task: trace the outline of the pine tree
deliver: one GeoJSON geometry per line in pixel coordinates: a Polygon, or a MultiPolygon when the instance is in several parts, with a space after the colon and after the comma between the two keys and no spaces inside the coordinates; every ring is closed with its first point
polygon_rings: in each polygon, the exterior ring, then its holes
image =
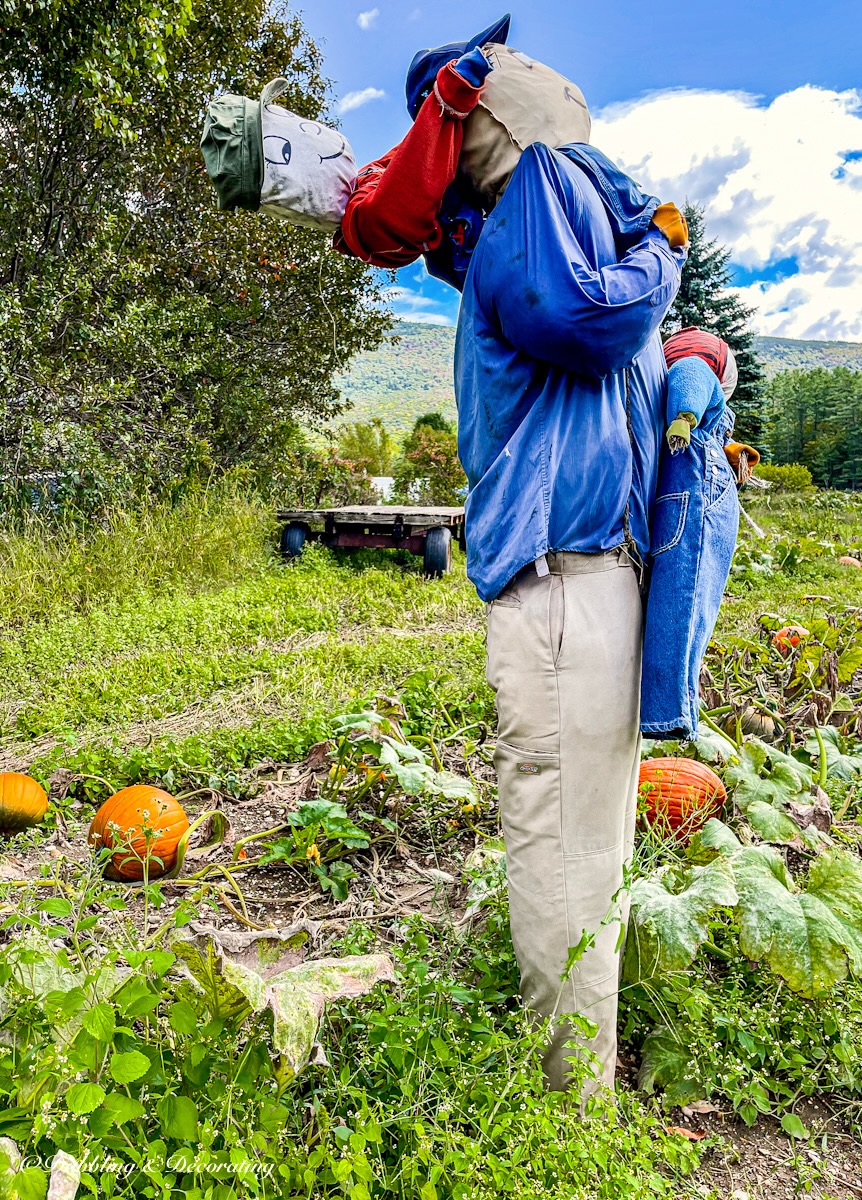
{"type": "Polygon", "coordinates": [[[725,340],[733,351],[737,362],[739,381],[730,403],[737,416],[736,438],[758,445],[764,434],[764,374],[753,344],[754,335],[749,325],[753,310],[748,308],[733,294],[727,291],[731,278],[729,250],[707,237],[704,210],[699,206],[687,204],[684,210],[689,229],[690,243],[688,259],[683,269],[680,289],[662,327],[664,337],[686,326],[696,326],[711,331],[725,340]]]}

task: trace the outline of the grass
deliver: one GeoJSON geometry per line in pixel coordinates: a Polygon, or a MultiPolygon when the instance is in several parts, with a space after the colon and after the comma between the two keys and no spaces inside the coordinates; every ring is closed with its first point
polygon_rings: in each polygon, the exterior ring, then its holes
{"type": "MultiPolygon", "coordinates": [[[[493,698],[484,677],[483,613],[458,555],[446,580],[423,581],[418,561],[379,552],[340,557],[314,547],[289,568],[274,553],[276,532],[268,506],[253,497],[223,488],[137,515],[116,513],[95,530],[54,529],[37,520],[0,536],[0,760],[46,780],[60,767],[85,777],[71,783],[76,801],[98,800],[126,782],[154,781],[174,790],[210,783],[237,797],[246,794],[245,769],[267,759],[292,763],[330,733],[335,715],[366,708],[382,695],[398,696],[407,734],[437,734],[442,712],[452,725],[493,723],[493,698]]],[[[275,1077],[263,1027],[215,1027],[175,1006],[192,998],[164,978],[164,962],[140,966],[154,1000],[117,1001],[115,1050],[156,1056],[164,1066],[146,1077],[151,1099],[124,1127],[136,1145],[163,1142],[167,1157],[184,1141],[173,1093],[193,1099],[213,1153],[238,1156],[244,1148],[279,1171],[279,1184],[243,1193],[165,1168],[111,1193],[98,1179],[88,1194],[228,1199],[234,1195],[477,1200],[517,1193],[535,1200],[594,1200],[614,1196],[714,1197],[720,1192],[694,1182],[700,1148],[664,1131],[665,1118],[654,1102],[632,1094],[585,1126],[567,1104],[543,1094],[530,1035],[521,1018],[503,908],[491,906],[486,925],[462,930],[443,919],[350,924],[333,950],[357,954],[385,942],[396,963],[398,987],[364,1002],[338,1003],[329,1013],[326,1038],[333,1069],[313,1068],[288,1088],[275,1077]]],[[[698,1067],[729,1095],[807,1094],[796,1075],[816,1073],[802,1048],[837,1045],[851,1062],[816,1067],[829,1086],[859,1086],[858,988],[820,1010],[774,988],[752,1022],[748,998],[771,981],[745,964],[732,976],[685,974],[626,1008],[627,1038],[642,1043],[658,1010],[722,1049],[698,1067]],[[844,1031],[823,1036],[819,1022],[826,1012],[844,1031]],[[779,1036],[794,1037],[794,1058],[773,1045],[779,1036]]],[[[722,642],[758,637],[758,616],[766,610],[800,623],[860,603],[860,575],[836,560],[862,546],[862,505],[858,497],[778,495],[746,498],[746,506],[767,535],[761,540],[745,526],[717,637],[722,642]]],[[[30,1023],[30,1059],[18,1061],[0,1037],[0,1127],[40,1154],[61,1146],[78,1155],[92,1138],[124,1154],[129,1148],[94,1119],[70,1119],[41,997],[22,993],[14,1010],[30,1023]],[[4,1125],[3,1111],[26,1110],[18,1090],[23,1072],[45,1079],[46,1116],[4,1125]]],[[[116,890],[67,878],[65,895],[88,896],[71,914],[36,887],[16,897],[6,927],[44,926],[63,938],[73,919],[75,953],[124,955],[105,935],[100,914],[119,905],[116,890]]],[[[13,938],[0,934],[0,988],[7,987],[13,938]]],[[[101,1002],[86,1028],[100,1030],[108,1021],[101,1002]]],[[[449,827],[429,803],[427,822],[449,827]]],[[[175,924],[194,914],[181,904],[175,924]]],[[[153,906],[166,897],[154,884],[153,906]]],[[[119,1088],[132,1100],[140,1087],[119,1088]]]]}

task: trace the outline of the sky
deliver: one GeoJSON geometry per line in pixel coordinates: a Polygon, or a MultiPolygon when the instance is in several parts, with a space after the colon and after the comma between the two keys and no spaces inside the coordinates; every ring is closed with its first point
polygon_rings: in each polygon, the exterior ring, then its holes
{"type": "MultiPolygon", "coordinates": [[[[404,75],[415,51],[475,35],[509,10],[513,14],[508,44],[551,66],[582,88],[593,120],[591,140],[650,193],[681,204],[687,200],[705,206],[708,233],[730,249],[734,283],[744,301],[756,311],[752,324],[758,332],[783,337],[862,341],[862,0],[712,0],[583,3],[578,0],[534,0],[511,9],[483,0],[317,0],[302,12],[306,27],[322,49],[341,126],[361,164],[379,156],[403,138],[411,123],[404,104],[404,75]]],[[[389,299],[401,318],[447,324],[457,320],[458,293],[429,277],[421,261],[399,271],[389,299]]]]}

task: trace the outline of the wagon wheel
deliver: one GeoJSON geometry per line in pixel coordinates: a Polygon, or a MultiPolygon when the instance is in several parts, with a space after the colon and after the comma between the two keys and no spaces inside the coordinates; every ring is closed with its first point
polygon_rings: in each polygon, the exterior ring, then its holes
{"type": "Polygon", "coordinates": [[[439,578],[446,574],[451,568],[451,532],[449,528],[444,526],[436,526],[428,531],[425,541],[424,554],[424,574],[431,578],[439,578]]]}
{"type": "Polygon", "coordinates": [[[281,537],[280,546],[281,553],[284,558],[291,560],[298,558],[301,554],[308,537],[308,528],[300,523],[290,523],[284,527],[281,537]]]}

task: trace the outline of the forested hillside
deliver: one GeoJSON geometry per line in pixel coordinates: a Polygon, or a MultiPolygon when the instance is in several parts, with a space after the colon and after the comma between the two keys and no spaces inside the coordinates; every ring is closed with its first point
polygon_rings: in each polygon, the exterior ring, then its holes
{"type": "MultiPolygon", "coordinates": [[[[348,419],[365,420],[378,415],[391,430],[409,430],[418,416],[435,409],[452,419],[455,415],[452,366],[455,331],[452,327],[403,322],[396,326],[394,336],[397,340],[387,342],[375,351],[357,356],[350,371],[339,381],[344,394],[354,404],[348,419]]],[[[786,370],[809,370],[842,366],[862,372],[862,343],[810,341],[758,336],[754,341],[768,377],[786,370]]]]}

